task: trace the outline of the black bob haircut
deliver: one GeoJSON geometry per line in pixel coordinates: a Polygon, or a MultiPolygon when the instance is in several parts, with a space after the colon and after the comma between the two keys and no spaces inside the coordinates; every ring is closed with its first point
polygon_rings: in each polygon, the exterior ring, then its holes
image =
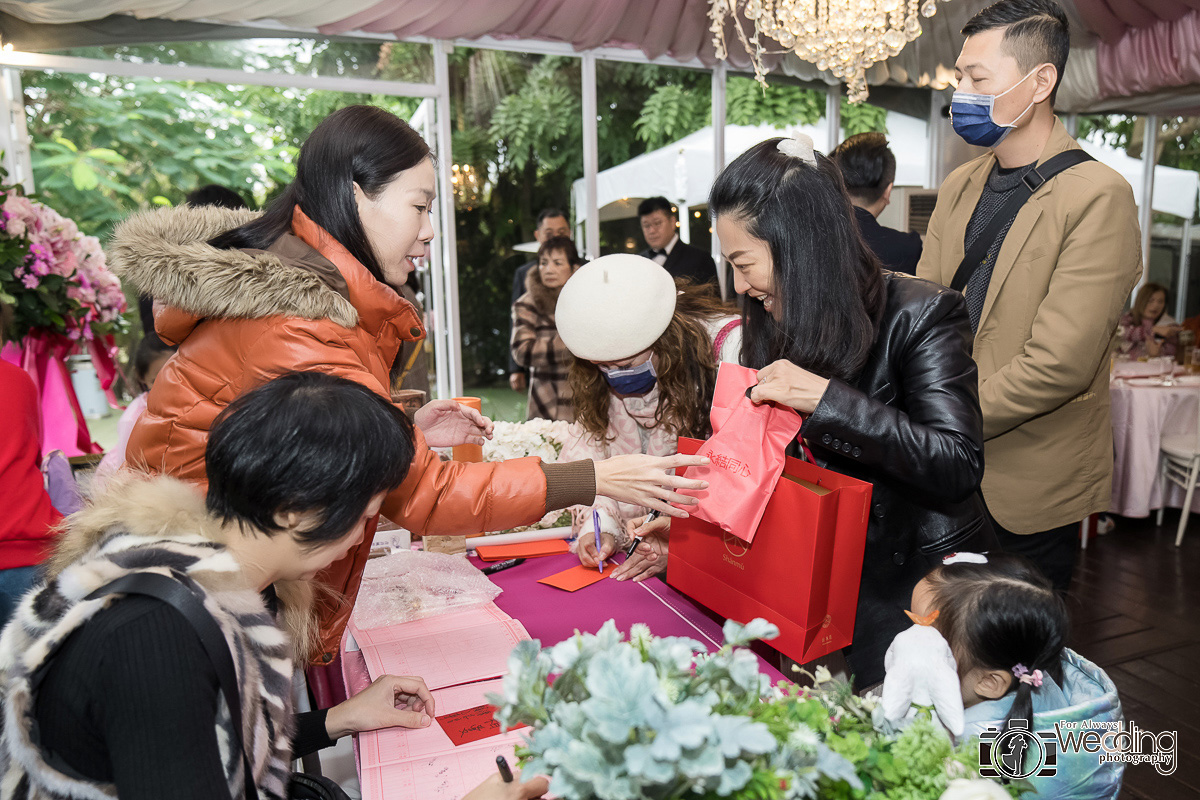
{"type": "Polygon", "coordinates": [[[1052,0],[1001,0],[975,14],[960,31],[966,37],[990,30],[1005,28],[1003,43],[1008,53],[1014,57],[1023,73],[1027,73],[1039,64],[1052,63],[1057,71],[1057,79],[1050,96],[1051,107],[1055,101],[1058,88],[1061,84],[1070,49],[1069,22],[1062,8],[1052,0]]]}
{"type": "Polygon", "coordinates": [[[673,217],[675,212],[673,204],[663,196],[656,196],[645,199],[639,203],[637,210],[637,215],[641,218],[657,211],[664,211],[668,217],[673,217]]]}
{"type": "Polygon", "coordinates": [[[896,159],[889,147],[886,137],[881,133],[872,132],[857,134],[846,139],[834,150],[830,157],[840,168],[847,192],[853,197],[869,205],[875,203],[882,197],[888,186],[894,183],[896,171],[896,159]]]}
{"type": "Polygon", "coordinates": [[[540,228],[545,220],[553,218],[560,217],[569,222],[569,218],[565,212],[558,208],[551,207],[542,209],[537,216],[535,228],[540,228]]]}
{"type": "Polygon", "coordinates": [[[240,194],[231,188],[216,184],[207,184],[196,189],[189,193],[185,199],[186,204],[193,207],[212,206],[234,209],[245,209],[249,207],[240,194]]]}
{"type": "Polygon", "coordinates": [[[217,518],[271,534],[281,530],[275,515],[291,512],[313,513],[319,521],[314,527],[293,534],[302,545],[315,547],[340,539],[352,531],[375,496],[396,489],[405,478],[414,455],[412,424],[398,408],[368,389],[349,380],[317,372],[290,372],[238,398],[220,414],[210,433],[205,452],[208,482],[207,509],[217,518]]]}
{"type": "Polygon", "coordinates": [[[818,153],[814,165],[778,151],[779,138],[772,138],[752,147],[728,165],[717,178],[709,196],[709,210],[714,220],[723,215],[742,222],[751,236],[768,244],[773,262],[774,295],[780,319],[776,321],[759,301],[744,302],[742,365],[760,369],[782,358],[819,375],[852,383],[861,372],[877,335],[886,295],[881,264],[862,239],[839,169],[832,160],[818,153]]]}
{"type": "Polygon", "coordinates": [[[301,145],[296,167],[296,177],[257,219],[211,238],[209,244],[220,249],[268,249],[281,235],[291,232],[294,209],[297,205],[310,219],[333,237],[381,283],[384,279],[376,257],[360,220],[354,190],[356,183],[369,198],[376,198],[398,174],[414,167],[432,156],[428,145],[406,122],[390,112],[374,106],[353,105],[339,109],[323,120],[301,145]]]}

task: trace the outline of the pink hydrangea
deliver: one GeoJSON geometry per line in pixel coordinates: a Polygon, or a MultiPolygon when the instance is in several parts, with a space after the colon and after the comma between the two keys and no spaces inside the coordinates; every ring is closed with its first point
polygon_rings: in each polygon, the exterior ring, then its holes
{"type": "Polygon", "coordinates": [[[28,240],[30,249],[24,263],[14,270],[14,276],[24,288],[31,290],[39,286],[43,277],[57,275],[65,279],[64,300],[69,299],[78,305],[78,310],[72,312],[67,324],[68,334],[73,338],[92,339],[92,324],[112,323],[119,320],[127,305],[119,280],[107,267],[104,253],[98,238],[82,235],[74,221],[63,217],[54,210],[10,190],[4,195],[0,207],[0,234],[28,240]]]}

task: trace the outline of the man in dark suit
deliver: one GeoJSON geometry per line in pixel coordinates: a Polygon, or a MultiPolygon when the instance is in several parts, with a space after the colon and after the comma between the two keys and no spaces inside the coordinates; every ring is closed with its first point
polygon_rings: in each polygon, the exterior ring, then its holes
{"type": "Polygon", "coordinates": [[[710,254],[680,240],[677,230],[677,221],[672,204],[665,198],[660,196],[645,199],[638,205],[638,216],[648,249],[639,253],[662,266],[675,278],[687,278],[697,284],[717,283],[716,267],[710,254]]]}
{"type": "Polygon", "coordinates": [[[864,239],[886,269],[914,275],[922,252],[921,237],[915,232],[903,232],[880,225],[876,219],[889,203],[896,171],[896,159],[882,133],[863,133],[850,137],[835,149],[831,156],[840,169],[864,239]]]}
{"type": "MultiPolygon", "coordinates": [[[[534,235],[534,240],[540,244],[548,239],[560,236],[571,237],[571,229],[565,213],[558,208],[545,208],[538,215],[534,235]]],[[[514,274],[511,305],[515,305],[517,301],[526,291],[526,277],[530,269],[538,263],[535,258],[517,269],[514,274]]],[[[527,389],[528,372],[514,361],[510,353],[508,366],[510,387],[515,391],[523,392],[527,389]]],[[[510,342],[511,340],[511,321],[510,323],[510,342]]]]}

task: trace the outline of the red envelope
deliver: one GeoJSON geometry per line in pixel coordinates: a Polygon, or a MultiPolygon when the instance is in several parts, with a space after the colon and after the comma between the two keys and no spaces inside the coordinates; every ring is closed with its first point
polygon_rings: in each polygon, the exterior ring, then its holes
{"type": "MultiPolygon", "coordinates": [[[[497,708],[488,704],[484,704],[476,707],[439,716],[435,718],[455,746],[498,735],[503,732],[499,723],[494,717],[497,708]]],[[[509,730],[526,727],[522,722],[509,730]]]]}
{"type": "Polygon", "coordinates": [[[757,383],[757,371],[723,361],[719,367],[710,418],[714,432],[712,437],[703,443],[698,454],[710,458],[711,465],[689,468],[687,477],[709,481],[708,490],[685,492],[698,498],[700,503],[687,509],[693,517],[712,523],[747,543],[753,541],[767,504],[783,471],[786,447],[798,435],[803,418],[793,409],[768,403],[755,406],[746,395],[747,390],[757,383]]]}

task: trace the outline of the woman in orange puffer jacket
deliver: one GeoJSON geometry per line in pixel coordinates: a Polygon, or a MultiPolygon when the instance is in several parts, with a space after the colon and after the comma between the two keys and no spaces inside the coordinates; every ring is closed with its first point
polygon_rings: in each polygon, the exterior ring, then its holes
{"type": "MultiPolygon", "coordinates": [[[[272,378],[294,370],[320,370],[354,380],[390,399],[390,370],[403,342],[426,335],[417,311],[397,293],[434,234],[429,217],[435,195],[435,173],[428,146],[404,121],[376,107],[351,106],[334,113],[319,125],[301,147],[295,181],[264,213],[183,207],[139,214],[117,227],[110,258],[118,272],[155,300],[155,327],[160,337],[180,348],[162,370],[126,448],[128,465],[204,483],[204,445],[213,420],[235,398],[272,378]]],[[[484,440],[491,422],[451,401],[435,401],[416,413],[417,455],[404,483],[384,503],[381,514],[417,534],[462,534],[532,524],[550,510],[592,502],[597,493],[680,516],[686,513],[668,504],[695,502],[674,490],[702,486],[672,474],[673,468],[700,462],[694,457],[623,456],[598,462],[546,464],[535,458],[480,464],[445,462],[427,448],[484,440]]],[[[318,578],[351,603],[330,602],[321,619],[326,660],[335,652],[357,591],[372,539],[368,534],[363,543],[318,578]]]]}

